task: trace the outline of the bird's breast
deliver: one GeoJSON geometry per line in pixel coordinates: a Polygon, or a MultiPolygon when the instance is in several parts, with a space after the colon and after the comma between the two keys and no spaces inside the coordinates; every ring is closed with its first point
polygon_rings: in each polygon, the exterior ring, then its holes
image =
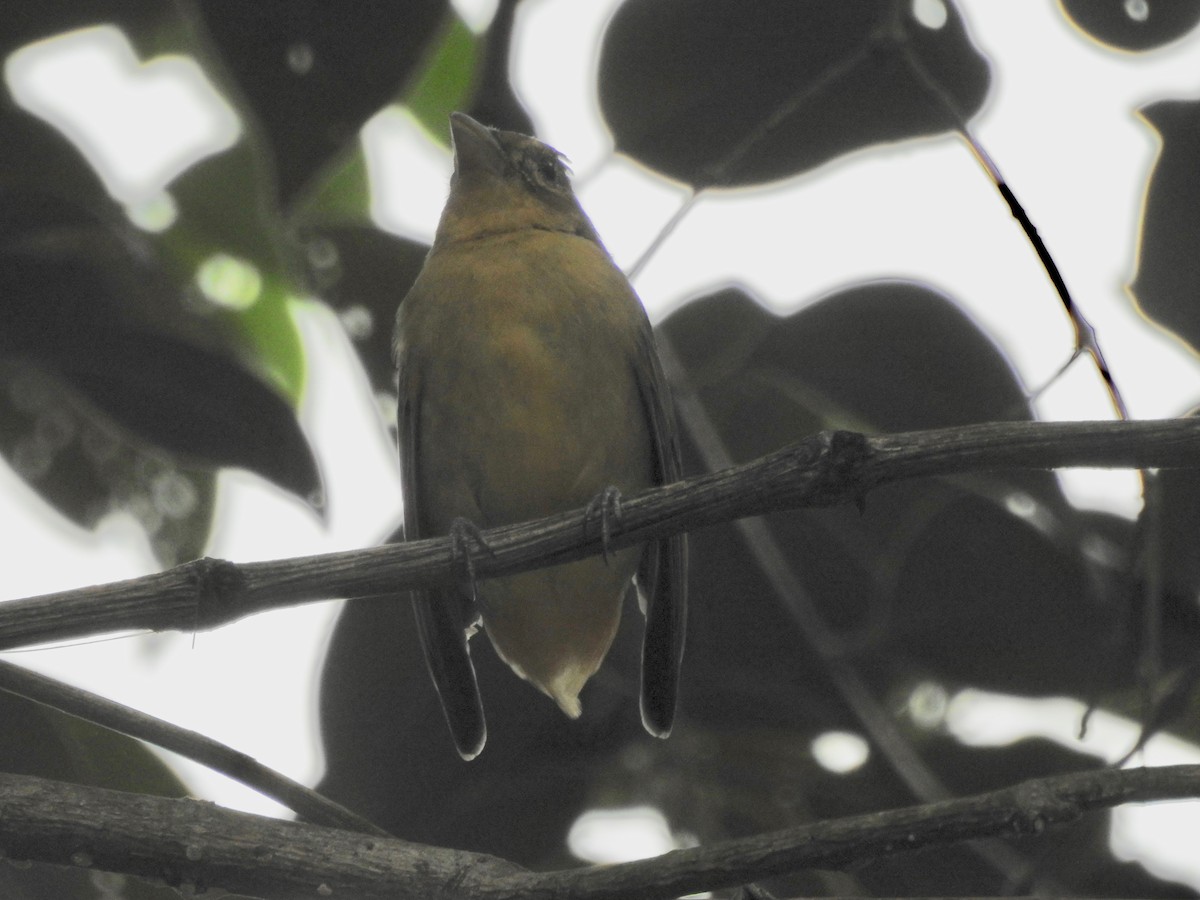
{"type": "MultiPolygon", "coordinates": [[[[638,340],[647,326],[639,300],[603,250],[591,241],[567,234],[526,230],[519,233],[435,247],[401,309],[397,337],[407,404],[415,413],[416,484],[420,535],[445,534],[458,516],[485,527],[527,520],[583,506],[610,484],[626,493],[652,484],[654,450],[638,383],[638,340]]],[[[607,561],[596,558],[488,581],[479,586],[484,625],[498,652],[517,672],[555,699],[568,716],[579,715],[579,691],[606,654],[618,626],[622,600],[641,557],[641,548],[629,548],[607,561]]]]}
{"type": "Polygon", "coordinates": [[[485,526],[528,519],[583,505],[610,483],[626,491],[651,484],[650,438],[633,368],[638,330],[645,319],[638,300],[606,254],[592,242],[569,235],[531,231],[512,239],[481,240],[435,252],[425,267],[437,290],[413,290],[399,324],[402,352],[419,354],[420,403],[419,446],[423,507],[434,520],[428,525],[441,530],[458,514],[485,526]]]}

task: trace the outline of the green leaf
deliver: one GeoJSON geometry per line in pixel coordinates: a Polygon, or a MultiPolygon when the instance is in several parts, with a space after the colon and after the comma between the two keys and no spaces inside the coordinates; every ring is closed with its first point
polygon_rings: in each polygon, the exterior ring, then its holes
{"type": "Polygon", "coordinates": [[[414,85],[404,96],[404,103],[429,132],[443,142],[448,140],[448,116],[452,111],[465,109],[470,101],[476,69],[480,61],[480,40],[459,18],[454,17],[443,31],[436,52],[414,85]]]}
{"type": "Polygon", "coordinates": [[[210,60],[217,60],[228,71],[244,102],[239,103],[244,119],[253,120],[262,138],[262,158],[271,171],[279,207],[290,211],[313,180],[356,141],[362,124],[402,90],[430,52],[429,46],[448,14],[447,0],[407,0],[403,3],[359,3],[351,9],[325,0],[192,0],[211,44],[210,60]]]}

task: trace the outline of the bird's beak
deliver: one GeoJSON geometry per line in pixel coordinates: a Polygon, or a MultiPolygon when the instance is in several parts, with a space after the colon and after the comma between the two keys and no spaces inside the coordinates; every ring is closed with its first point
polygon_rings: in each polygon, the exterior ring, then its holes
{"type": "Polygon", "coordinates": [[[451,112],[450,121],[452,141],[455,157],[455,174],[483,171],[498,174],[503,171],[505,156],[494,136],[492,130],[462,112],[451,112]]]}

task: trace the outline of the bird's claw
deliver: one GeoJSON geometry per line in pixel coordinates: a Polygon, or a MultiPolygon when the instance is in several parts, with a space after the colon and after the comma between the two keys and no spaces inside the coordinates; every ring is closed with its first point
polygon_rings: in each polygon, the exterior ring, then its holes
{"type": "Polygon", "coordinates": [[[612,554],[610,547],[613,521],[620,522],[622,517],[621,498],[620,490],[610,484],[593,498],[585,509],[584,524],[585,530],[587,525],[595,515],[599,515],[601,526],[601,536],[604,562],[609,564],[612,554]]]}
{"type": "Polygon", "coordinates": [[[472,604],[479,604],[475,566],[472,544],[493,556],[495,552],[485,539],[479,527],[466,518],[456,517],[451,524],[449,534],[451,545],[452,561],[456,564],[461,564],[468,580],[472,604]]]}

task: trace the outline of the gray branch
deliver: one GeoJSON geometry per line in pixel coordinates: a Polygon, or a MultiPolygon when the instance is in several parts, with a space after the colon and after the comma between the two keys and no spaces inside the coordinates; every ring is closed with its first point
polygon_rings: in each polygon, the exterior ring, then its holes
{"type": "Polygon", "coordinates": [[[362,817],[303,785],[263,765],[253,758],[202,734],[183,728],[90,692],[0,660],[0,689],[27,698],[65,713],[182,755],[250,787],[273,799],[314,823],[379,835],[388,834],[362,817]]]}
{"type": "MultiPolygon", "coordinates": [[[[1055,423],[998,423],[880,436],[841,431],[823,432],[748,463],[624,497],[620,522],[612,523],[611,550],[674,533],[779,510],[857,502],[879,485],[910,478],[1004,469],[1101,468],[1200,468],[1200,418],[1156,421],[1055,423]]],[[[209,630],[265,610],[336,598],[393,598],[404,589],[466,580],[465,566],[448,539],[441,538],[300,558],[241,564],[205,558],[137,579],[0,603],[0,649],[126,630],[209,630]]],[[[484,531],[487,547],[472,554],[474,570],[478,578],[494,577],[602,553],[601,518],[580,509],[525,523],[484,531]]]]}
{"type": "Polygon", "coordinates": [[[0,845],[10,859],[95,868],[198,889],[218,889],[270,899],[300,896],[373,898],[438,897],[489,900],[599,900],[673,898],[683,894],[737,885],[810,868],[834,869],[932,846],[999,836],[1035,836],[1054,826],[1073,822],[1085,813],[1126,803],[1200,798],[1200,765],[1144,769],[1088,771],[1038,779],[976,796],[809,824],[623,864],[533,874],[495,857],[228,811],[207,803],[139,795],[15,775],[0,775],[0,845]]]}

